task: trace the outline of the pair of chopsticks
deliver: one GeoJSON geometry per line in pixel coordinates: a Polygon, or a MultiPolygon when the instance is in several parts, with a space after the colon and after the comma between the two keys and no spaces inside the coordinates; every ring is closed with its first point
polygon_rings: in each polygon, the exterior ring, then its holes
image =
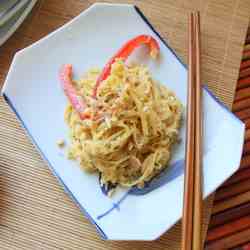
{"type": "Polygon", "coordinates": [[[200,70],[201,66],[200,51],[200,19],[199,12],[190,13],[189,21],[188,56],[188,92],[187,119],[186,142],[186,155],[185,170],[184,193],[183,217],[182,226],[182,250],[202,250],[202,100],[201,75],[200,70]]]}

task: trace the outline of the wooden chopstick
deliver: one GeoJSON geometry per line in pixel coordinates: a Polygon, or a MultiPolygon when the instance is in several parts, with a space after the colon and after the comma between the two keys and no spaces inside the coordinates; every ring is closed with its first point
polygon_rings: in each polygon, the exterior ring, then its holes
{"type": "Polygon", "coordinates": [[[189,22],[188,57],[188,82],[187,115],[186,144],[185,178],[184,185],[184,201],[183,210],[182,233],[182,239],[181,250],[202,250],[202,169],[202,96],[200,70],[200,18],[199,13],[190,13],[189,22]]]}
{"type": "Polygon", "coordinates": [[[194,131],[194,114],[195,102],[194,75],[194,58],[193,54],[194,48],[193,49],[194,41],[194,35],[193,37],[194,29],[194,17],[192,12],[189,17],[188,34],[189,35],[188,40],[188,86],[187,109],[187,117],[186,140],[186,149],[185,156],[186,154],[185,165],[184,195],[183,215],[182,224],[182,239],[181,250],[192,250],[192,243],[193,221],[193,205],[194,191],[193,187],[194,169],[194,131]]]}
{"type": "Polygon", "coordinates": [[[200,56],[200,17],[199,12],[194,13],[195,33],[195,58],[196,56],[195,65],[195,89],[196,93],[195,94],[195,165],[194,170],[195,168],[194,175],[194,205],[193,226],[193,250],[201,250],[202,248],[202,188],[202,99],[201,76],[201,71],[200,67],[201,63],[200,56]]]}

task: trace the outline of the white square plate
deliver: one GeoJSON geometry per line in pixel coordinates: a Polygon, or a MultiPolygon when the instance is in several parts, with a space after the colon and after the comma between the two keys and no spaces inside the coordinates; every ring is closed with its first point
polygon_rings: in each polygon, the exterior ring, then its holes
{"type": "MultiPolygon", "coordinates": [[[[111,199],[105,196],[100,188],[97,175],[90,175],[81,170],[76,162],[70,161],[61,153],[56,144],[57,139],[67,138],[68,130],[63,117],[64,110],[67,102],[58,80],[58,70],[63,63],[72,63],[76,78],[91,67],[96,66],[102,67],[124,42],[140,34],[151,34],[159,42],[161,57],[158,62],[148,59],[144,48],[139,49],[134,55],[134,59],[149,66],[154,78],[165,84],[175,92],[185,106],[187,89],[187,72],[185,67],[172,50],[154,29],[137,7],[130,5],[95,4],[64,26],[29,47],[18,52],[15,56],[8,74],[3,90],[3,96],[17,116],[55,175],[67,191],[96,227],[103,238],[115,240],[152,240],[158,238],[181,218],[183,198],[183,167],[185,136],[185,121],[182,127],[181,132],[182,141],[174,151],[170,166],[158,179],[154,179],[148,186],[141,190],[134,188],[129,190],[119,189],[111,199]]],[[[205,88],[204,93],[204,157],[203,161],[204,171],[204,197],[206,197],[237,170],[240,162],[244,133],[244,124],[229,111],[205,88]]]]}

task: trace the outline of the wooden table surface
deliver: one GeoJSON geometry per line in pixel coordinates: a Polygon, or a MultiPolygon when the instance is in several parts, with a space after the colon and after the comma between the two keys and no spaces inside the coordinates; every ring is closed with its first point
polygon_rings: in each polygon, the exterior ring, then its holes
{"type": "MultiPolygon", "coordinates": [[[[250,71],[250,64],[248,59],[250,56],[250,35],[248,35],[247,42],[244,52],[242,65],[233,107],[234,112],[245,122],[247,126],[245,148],[240,171],[224,184],[217,192],[211,221],[206,241],[206,249],[212,249],[216,250],[225,249],[231,249],[237,247],[246,250],[246,245],[250,238],[250,166],[250,71]]],[[[0,85],[3,83],[9,68],[12,58],[16,51],[29,45],[63,24],[70,19],[80,13],[83,8],[90,5],[93,1],[87,0],[76,0],[71,4],[74,1],[44,0],[40,0],[35,7],[31,14],[14,35],[0,50],[0,85]]],[[[205,79],[210,84],[217,83],[215,90],[216,94],[220,94],[224,102],[231,103],[231,93],[227,93],[223,94],[223,89],[216,80],[215,74],[221,74],[220,79],[223,84],[233,84],[234,80],[230,82],[228,76],[235,77],[235,71],[237,68],[237,54],[230,54],[230,46],[241,46],[231,41],[226,47],[223,40],[218,46],[215,41],[219,38],[208,36],[206,41],[210,40],[207,45],[208,50],[205,53],[206,70],[205,79]],[[215,53],[219,54],[223,56],[222,60],[210,57],[215,53]],[[226,52],[225,55],[220,51],[225,48],[226,52]]],[[[172,46],[178,48],[177,52],[182,55],[186,55],[185,48],[182,44],[186,40],[181,32],[177,34],[169,30],[165,23],[160,23],[159,19],[155,19],[155,23],[156,27],[163,32],[163,36],[172,35],[170,41],[172,46]]],[[[241,13],[241,20],[248,18],[243,9],[247,9],[247,0],[238,1],[228,0],[224,9],[221,0],[219,15],[225,15],[225,21],[227,17],[225,13],[228,9],[231,2],[246,7],[240,9],[241,13]]],[[[196,3],[202,7],[204,13],[208,13],[208,22],[213,23],[209,15],[213,16],[209,7],[213,10],[216,6],[217,2],[212,0],[203,7],[200,0],[195,0],[191,1],[189,6],[189,0],[185,1],[186,7],[191,9],[192,4],[196,3]]],[[[146,15],[151,15],[151,7],[155,6],[154,1],[141,1],[137,0],[135,4],[142,5],[146,2],[147,8],[145,8],[146,15]]],[[[19,240],[25,242],[23,249],[35,249],[36,242],[34,241],[27,243],[20,231],[19,240]]],[[[230,28],[239,35],[244,35],[245,31],[242,26],[236,26],[230,28]]],[[[172,6],[166,2],[160,4],[166,9],[172,6]]],[[[176,28],[183,30],[183,22],[179,22],[176,28]]],[[[173,21],[177,17],[169,17],[169,21],[173,21]]],[[[36,246],[36,249],[47,249],[48,246],[42,248],[36,246]]],[[[6,234],[2,228],[0,228],[0,233],[6,234]]],[[[154,13],[161,11],[155,7],[154,13]]],[[[171,2],[181,2],[181,0],[170,1],[171,2]]],[[[219,33],[225,31],[218,29],[219,33]]],[[[7,239],[10,233],[6,233],[7,239]]],[[[160,240],[158,247],[162,244],[160,240]]],[[[232,40],[238,40],[234,38],[232,40]]]]}
{"type": "Polygon", "coordinates": [[[232,106],[233,112],[246,124],[245,141],[241,165],[239,171],[235,174],[220,187],[215,194],[214,205],[212,215],[206,240],[206,249],[227,249],[250,250],[250,27],[249,27],[242,57],[242,61],[234,99],[233,108],[232,106]]]}

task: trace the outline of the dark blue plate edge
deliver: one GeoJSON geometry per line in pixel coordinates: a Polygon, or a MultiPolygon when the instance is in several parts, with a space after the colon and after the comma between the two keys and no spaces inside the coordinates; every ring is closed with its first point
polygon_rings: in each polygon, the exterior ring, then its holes
{"type": "Polygon", "coordinates": [[[40,152],[43,158],[47,163],[48,166],[53,174],[57,179],[58,181],[62,186],[64,190],[71,198],[77,205],[79,208],[87,218],[95,227],[97,231],[100,235],[103,240],[108,240],[108,238],[107,236],[101,228],[96,222],[90,215],[87,211],[78,201],[74,195],[64,183],[63,181],[57,173],[41,149],[38,145],[28,129],[20,115],[15,108],[9,97],[3,91],[2,95],[4,99],[9,106],[15,114],[23,127],[24,128],[31,139],[32,142],[40,152]]]}
{"type": "Polygon", "coordinates": [[[176,53],[168,44],[156,30],[139,8],[138,6],[134,5],[134,7],[136,11],[139,15],[144,21],[151,29],[164,44],[175,56],[182,65],[186,68],[187,68],[186,66],[178,56],[176,53]]]}
{"type": "MultiPolygon", "coordinates": [[[[151,29],[155,34],[163,43],[173,54],[179,62],[183,65],[186,70],[187,68],[186,64],[182,62],[182,61],[177,54],[168,44],[156,30],[152,24],[151,24],[147,18],[142,12],[139,8],[138,6],[134,5],[134,8],[137,13],[151,29]]],[[[233,113],[229,110],[229,108],[216,97],[208,87],[207,85],[203,85],[203,87],[208,94],[224,109],[228,112],[242,124],[242,121],[233,113]]]]}

